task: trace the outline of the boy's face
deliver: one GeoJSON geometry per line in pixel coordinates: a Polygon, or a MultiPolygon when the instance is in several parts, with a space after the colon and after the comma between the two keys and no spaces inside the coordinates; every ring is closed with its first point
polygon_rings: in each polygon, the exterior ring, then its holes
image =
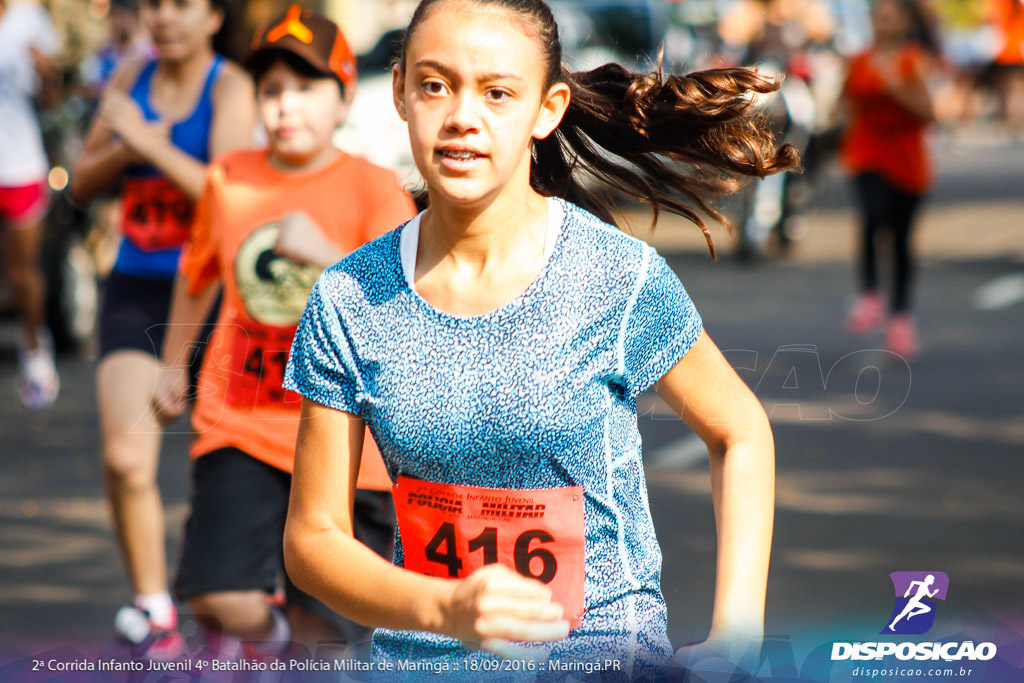
{"type": "Polygon", "coordinates": [[[276,59],[257,84],[257,98],[263,122],[267,131],[272,152],[280,161],[293,166],[313,165],[334,155],[332,137],[336,128],[343,123],[348,111],[348,102],[343,98],[337,81],[330,77],[308,78],[291,69],[282,59],[276,59]]]}

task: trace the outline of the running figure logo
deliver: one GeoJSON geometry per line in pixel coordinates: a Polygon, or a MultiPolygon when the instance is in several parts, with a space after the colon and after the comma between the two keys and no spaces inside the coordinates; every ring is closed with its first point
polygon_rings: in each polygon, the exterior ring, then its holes
{"type": "Polygon", "coordinates": [[[890,575],[895,591],[896,598],[893,611],[887,626],[881,633],[913,635],[926,633],[934,623],[936,604],[933,600],[945,600],[949,581],[948,576],[942,572],[895,572],[890,575]]]}

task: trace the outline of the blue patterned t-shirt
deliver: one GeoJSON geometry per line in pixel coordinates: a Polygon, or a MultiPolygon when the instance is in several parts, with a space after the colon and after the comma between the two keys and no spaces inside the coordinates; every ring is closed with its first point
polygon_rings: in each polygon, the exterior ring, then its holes
{"type": "MultiPolygon", "coordinates": [[[[428,481],[495,488],[584,487],[585,551],[585,612],[582,624],[563,641],[536,646],[559,660],[619,659],[634,678],[671,660],[664,600],[660,590],[661,555],[648,506],[635,399],[685,356],[702,331],[701,319],[678,278],[654,249],[563,200],[549,199],[549,214],[560,222],[546,266],[523,294],[498,310],[474,317],[456,317],[435,309],[412,289],[401,260],[402,235],[417,219],[366,245],[323,273],[311,294],[294,342],[284,385],[323,405],[363,417],[377,442],[392,480],[401,474],[428,481]]],[[[374,656],[399,661],[440,661],[487,655],[467,652],[457,641],[439,635],[379,629],[374,637],[374,656]]],[[[401,540],[397,537],[394,562],[403,564],[401,540]]]]}

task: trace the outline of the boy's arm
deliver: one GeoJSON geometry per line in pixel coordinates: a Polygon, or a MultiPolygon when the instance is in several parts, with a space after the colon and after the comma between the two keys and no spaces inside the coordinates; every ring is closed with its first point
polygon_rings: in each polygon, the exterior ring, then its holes
{"type": "Polygon", "coordinates": [[[173,290],[168,325],[161,353],[161,367],[152,401],[154,413],[164,424],[173,421],[184,411],[192,344],[196,341],[202,325],[208,320],[210,312],[220,290],[220,276],[217,256],[218,252],[217,228],[214,217],[222,168],[216,163],[210,166],[202,196],[197,204],[189,242],[184,246],[173,290]]]}
{"type": "Polygon", "coordinates": [[[298,263],[309,265],[322,269],[328,268],[347,256],[347,252],[340,250],[329,241],[320,228],[306,213],[299,211],[287,215],[281,219],[279,236],[275,246],[275,252],[298,263]]]}
{"type": "Polygon", "coordinates": [[[179,274],[175,280],[171,310],[161,356],[160,369],[152,401],[154,412],[159,420],[165,424],[173,421],[181,415],[185,407],[185,398],[188,387],[188,371],[192,355],[191,349],[209,315],[220,289],[212,283],[197,294],[190,294],[187,279],[179,274]]]}

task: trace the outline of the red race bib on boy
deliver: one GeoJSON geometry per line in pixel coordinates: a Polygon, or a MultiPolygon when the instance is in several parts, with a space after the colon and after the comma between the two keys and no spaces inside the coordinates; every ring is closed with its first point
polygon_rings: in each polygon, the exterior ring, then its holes
{"type": "Polygon", "coordinates": [[[296,328],[265,325],[250,320],[240,321],[234,325],[230,359],[230,377],[227,388],[227,402],[236,407],[256,407],[269,405],[300,404],[301,396],[283,388],[283,378],[296,328]]]}
{"type": "Polygon", "coordinates": [[[426,575],[444,578],[463,578],[487,564],[500,563],[525,576],[540,580],[552,590],[554,600],[562,604],[572,629],[580,625],[584,609],[585,551],[583,486],[542,489],[500,489],[432,483],[400,475],[392,488],[406,568],[426,575]]]}

